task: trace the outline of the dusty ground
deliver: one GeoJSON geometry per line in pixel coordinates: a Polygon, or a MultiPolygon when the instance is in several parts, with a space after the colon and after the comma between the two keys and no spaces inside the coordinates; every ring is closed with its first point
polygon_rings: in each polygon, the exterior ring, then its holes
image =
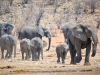
{"type": "MultiPolygon", "coordinates": [[[[55,75],[59,75],[57,74],[62,75],[62,74],[65,75],[78,75],[76,74],[83,75],[99,75],[100,73],[100,48],[98,44],[97,53],[95,57],[90,57],[90,60],[91,66],[85,66],[83,65],[84,63],[85,50],[82,50],[82,60],[79,64],[75,65],[71,65],[69,64],[70,62],[70,56],[68,51],[68,55],[65,61],[65,64],[60,64],[62,63],[57,64],[56,61],[57,59],[55,50],[55,46],[60,43],[63,43],[64,39],[62,33],[60,34],[58,34],[57,37],[53,37],[52,40],[52,42],[51,47],[49,51],[46,51],[46,48],[44,48],[44,58],[42,61],[40,58],[40,61],[31,61],[31,58],[29,61],[23,60],[25,61],[21,60],[21,52],[19,52],[19,42],[17,48],[17,53],[16,58],[12,58],[12,62],[10,62],[6,59],[2,60],[0,60],[0,75],[52,75],[50,74],[55,75]]],[[[100,43],[100,31],[98,31],[98,35],[99,41],[100,43]]],[[[47,38],[43,38],[43,39],[48,40],[47,38]]],[[[0,54],[1,56],[1,52],[0,50],[0,54]]]]}

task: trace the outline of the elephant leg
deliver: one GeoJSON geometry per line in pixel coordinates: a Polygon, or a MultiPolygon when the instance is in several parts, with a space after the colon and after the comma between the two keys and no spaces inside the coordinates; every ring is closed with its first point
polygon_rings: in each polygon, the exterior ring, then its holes
{"type": "Polygon", "coordinates": [[[35,61],[35,56],[34,53],[35,55],[34,50],[33,48],[31,49],[32,55],[32,61],[35,61]]]}
{"type": "Polygon", "coordinates": [[[31,58],[31,50],[28,51],[29,58],[31,58]]]}
{"type": "Polygon", "coordinates": [[[28,58],[28,50],[26,53],[25,60],[29,59],[28,58]]]}
{"type": "Polygon", "coordinates": [[[40,51],[38,51],[38,58],[37,56],[38,59],[36,60],[40,60],[40,51]]]}
{"type": "Polygon", "coordinates": [[[2,52],[1,56],[1,59],[4,59],[4,49],[1,48],[1,54],[2,52]]]}
{"type": "Polygon", "coordinates": [[[13,51],[11,47],[8,46],[7,51],[8,49],[9,57],[9,61],[12,61],[12,51],[13,51]]]}
{"type": "Polygon", "coordinates": [[[61,54],[57,53],[57,59],[58,57],[57,62],[58,64],[60,61],[60,55],[61,54]]]}
{"type": "Polygon", "coordinates": [[[24,52],[22,52],[22,60],[24,60],[24,52]]]}
{"type": "Polygon", "coordinates": [[[12,58],[13,47],[11,47],[11,52],[10,50],[11,54],[10,57],[12,58]]]}
{"type": "Polygon", "coordinates": [[[78,63],[82,60],[81,51],[81,44],[77,42],[76,41],[75,47],[77,55],[74,60],[77,64],[78,63]]]}
{"type": "Polygon", "coordinates": [[[43,47],[41,50],[41,57],[43,60],[43,47]]]}
{"type": "Polygon", "coordinates": [[[87,45],[86,52],[84,65],[91,65],[89,61],[90,52],[91,48],[91,43],[87,45]]]}
{"type": "Polygon", "coordinates": [[[70,51],[71,60],[70,64],[76,64],[76,61],[75,63],[74,59],[76,55],[76,51],[73,47],[69,47],[70,51]]]}
{"type": "Polygon", "coordinates": [[[62,63],[66,63],[64,61],[64,53],[61,53],[62,63]]]}
{"type": "Polygon", "coordinates": [[[10,57],[8,55],[8,49],[5,56],[5,58],[6,58],[10,57]]]}

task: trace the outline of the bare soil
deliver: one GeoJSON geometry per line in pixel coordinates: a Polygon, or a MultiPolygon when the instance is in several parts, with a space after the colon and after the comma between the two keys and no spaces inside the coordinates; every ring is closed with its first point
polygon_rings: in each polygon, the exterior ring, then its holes
{"type": "MultiPolygon", "coordinates": [[[[86,66],[82,65],[84,64],[85,52],[85,50],[82,50],[82,61],[76,65],[70,65],[70,56],[69,51],[67,56],[65,62],[65,64],[59,63],[59,64],[56,62],[57,60],[55,48],[57,44],[58,45],[60,43],[64,43],[64,41],[63,34],[61,33],[56,35],[58,36],[56,37],[52,37],[52,41],[50,50],[48,51],[47,52],[45,47],[44,50],[44,57],[43,61],[40,57],[40,61],[33,61],[30,59],[26,61],[27,60],[21,60],[21,52],[18,50],[20,50],[19,46],[19,42],[18,40],[17,51],[16,58],[12,58],[12,59],[11,63],[8,59],[3,59],[2,61],[0,58],[0,75],[68,75],[66,74],[71,75],[78,75],[76,74],[83,75],[99,75],[100,73],[100,46],[98,45],[97,49],[97,53],[95,57],[91,57],[90,55],[90,61],[91,65],[90,66],[86,66]]],[[[99,29],[98,33],[99,43],[100,41],[100,31],[99,29]]],[[[48,39],[44,37],[43,39],[47,41],[48,41],[48,39]]],[[[1,55],[1,51],[0,50],[0,55],[1,55]]],[[[6,50],[5,51],[6,53],[6,50]]],[[[1,56],[0,57],[1,59],[1,56]]]]}

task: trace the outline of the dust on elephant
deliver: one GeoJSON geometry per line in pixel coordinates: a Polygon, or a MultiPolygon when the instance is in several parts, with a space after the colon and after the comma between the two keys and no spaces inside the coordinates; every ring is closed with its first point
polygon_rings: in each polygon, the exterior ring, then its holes
{"type": "Polygon", "coordinates": [[[41,57],[43,60],[43,48],[46,47],[47,43],[39,38],[40,37],[36,37],[32,39],[30,43],[30,45],[32,56],[32,61],[36,61],[40,59],[40,54],[41,52],[41,57]]]}
{"type": "Polygon", "coordinates": [[[14,27],[10,24],[6,23],[0,23],[0,37],[5,34],[12,34],[12,31],[14,27]]]}
{"type": "Polygon", "coordinates": [[[14,48],[14,59],[16,56],[16,52],[17,38],[15,36],[6,34],[4,36],[3,34],[0,38],[0,43],[1,51],[2,55],[1,53],[1,59],[3,59],[4,57],[4,50],[7,50],[7,52],[5,56],[5,58],[11,58],[12,58],[13,46],[14,48]],[[9,55],[9,56],[8,57],[8,55],[9,55]]]}
{"type": "Polygon", "coordinates": [[[48,38],[49,42],[48,47],[47,51],[48,50],[50,49],[51,39],[51,35],[49,31],[46,27],[40,26],[25,26],[19,31],[19,35],[18,38],[21,39],[26,38],[31,40],[31,39],[35,37],[39,37],[41,40],[43,36],[49,37],[48,38]]]}
{"type": "Polygon", "coordinates": [[[20,48],[22,55],[22,61],[24,58],[24,52],[26,55],[25,60],[26,58],[26,60],[30,58],[31,58],[31,54],[30,45],[30,39],[25,38],[21,40],[20,43],[20,48]]]}
{"type": "Polygon", "coordinates": [[[70,29],[74,27],[75,25],[71,23],[64,25],[61,29],[64,36],[64,40],[66,41],[63,42],[67,43],[67,38],[68,36],[67,35],[70,29]]]}
{"type": "Polygon", "coordinates": [[[62,63],[65,63],[65,59],[67,55],[67,53],[69,50],[69,48],[67,44],[60,44],[56,46],[56,50],[57,58],[58,58],[57,63],[61,62],[60,61],[60,56],[62,60],[62,63]]]}
{"type": "Polygon", "coordinates": [[[78,63],[82,60],[81,49],[82,49],[86,48],[86,52],[84,65],[90,65],[89,59],[91,48],[92,46],[92,55],[90,56],[94,57],[96,54],[97,45],[98,41],[97,32],[95,28],[91,28],[93,27],[91,24],[91,26],[79,24],[77,25],[71,29],[69,30],[68,35],[68,41],[69,47],[71,58],[71,62],[69,63],[74,64],[78,63]],[[77,57],[76,55],[77,53],[77,57]]]}

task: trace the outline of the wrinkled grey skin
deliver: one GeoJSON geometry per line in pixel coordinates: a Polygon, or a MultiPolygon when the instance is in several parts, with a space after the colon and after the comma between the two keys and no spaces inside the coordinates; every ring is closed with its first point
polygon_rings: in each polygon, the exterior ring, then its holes
{"type": "Polygon", "coordinates": [[[36,37],[32,39],[30,43],[30,45],[32,56],[32,61],[38,61],[40,58],[40,54],[41,52],[41,57],[43,60],[43,49],[44,45],[47,46],[43,43],[47,43],[45,42],[38,37],[36,37]]]}
{"type": "Polygon", "coordinates": [[[5,34],[12,34],[12,31],[14,27],[10,24],[6,23],[0,23],[0,37],[5,34]]]}
{"type": "Polygon", "coordinates": [[[14,59],[16,56],[16,52],[17,38],[15,36],[6,34],[4,35],[2,35],[0,39],[0,43],[1,51],[1,59],[4,59],[4,50],[7,50],[7,52],[5,56],[5,58],[12,58],[13,46],[14,48],[14,59]]]}
{"type": "Polygon", "coordinates": [[[49,31],[46,27],[40,26],[24,26],[19,32],[19,34],[18,38],[21,39],[26,38],[31,40],[31,39],[35,37],[39,37],[41,40],[43,36],[46,36],[47,37],[49,42],[48,41],[49,45],[48,43],[48,49],[47,50],[51,49],[50,48],[51,40],[51,35],[49,31]]]}
{"type": "Polygon", "coordinates": [[[92,27],[94,26],[88,27],[90,26],[84,26],[80,24],[78,25],[77,26],[72,28],[72,29],[69,30],[68,35],[68,41],[71,58],[71,60],[70,64],[74,64],[78,63],[82,60],[81,49],[82,49],[86,48],[86,52],[84,65],[90,65],[89,59],[91,48],[92,46],[92,55],[90,56],[94,57],[96,54],[97,45],[98,41],[97,32],[94,27],[93,29],[92,27]],[[77,53],[77,57],[76,55],[77,53]]]}
{"type": "Polygon", "coordinates": [[[65,25],[61,28],[61,29],[64,36],[64,40],[66,41],[63,42],[67,43],[67,38],[68,36],[67,35],[70,29],[74,27],[75,25],[70,23],[65,25]]]}
{"type": "Polygon", "coordinates": [[[57,58],[58,58],[57,63],[61,62],[60,61],[60,56],[62,60],[62,63],[65,63],[65,59],[67,55],[67,53],[69,49],[68,45],[66,44],[60,44],[56,46],[56,50],[57,58]]]}
{"type": "Polygon", "coordinates": [[[26,38],[25,38],[21,40],[20,43],[20,48],[22,55],[22,60],[24,60],[24,52],[26,55],[25,60],[26,58],[26,60],[30,58],[31,58],[31,54],[30,45],[30,40],[26,38]]]}

